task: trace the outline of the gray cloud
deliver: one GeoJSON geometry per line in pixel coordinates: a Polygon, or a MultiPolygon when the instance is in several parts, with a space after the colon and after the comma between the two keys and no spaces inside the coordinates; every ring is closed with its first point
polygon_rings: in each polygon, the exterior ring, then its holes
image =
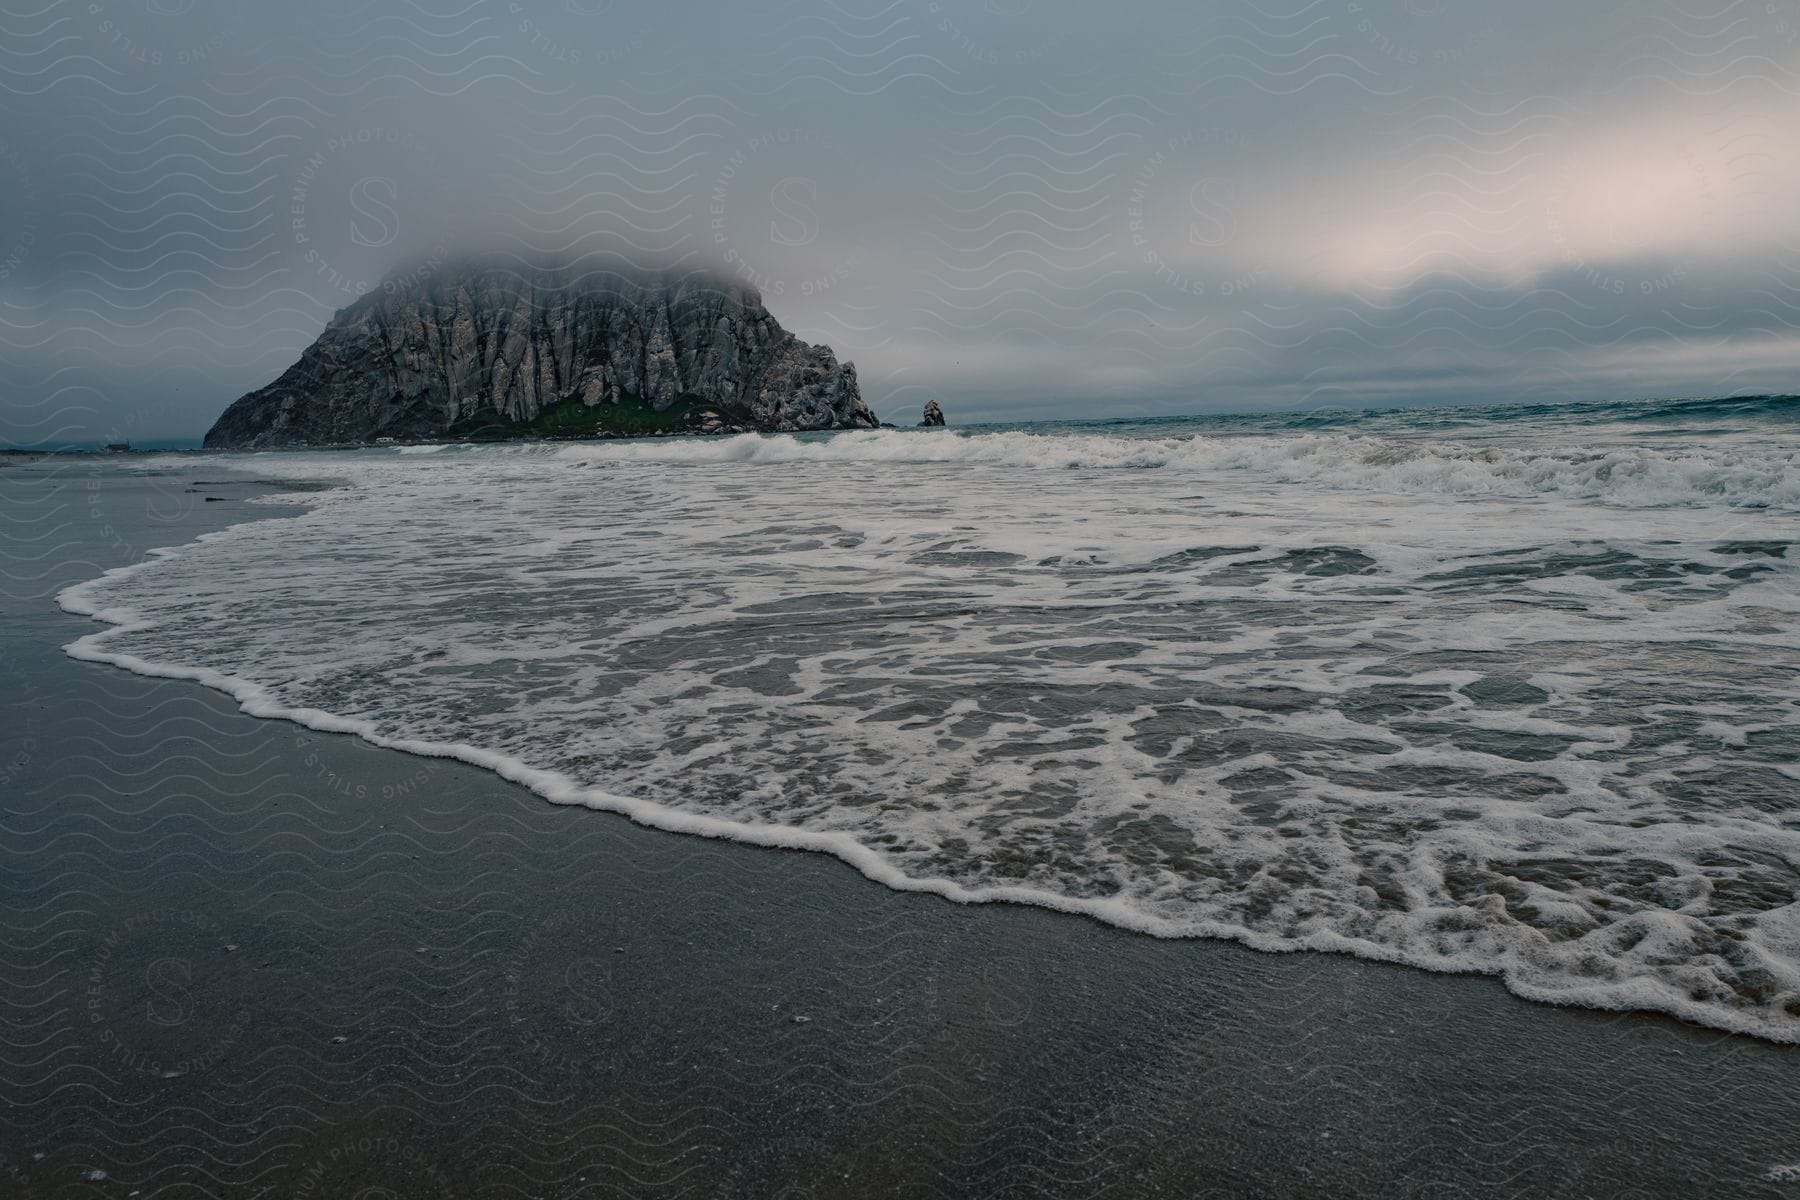
{"type": "Polygon", "coordinates": [[[0,243],[0,438],[15,444],[195,438],[226,403],[285,368],[340,306],[399,266],[487,249],[709,261],[756,284],[783,323],[857,361],[876,411],[904,420],[934,396],[958,419],[1133,415],[1208,409],[1791,391],[1800,233],[1789,197],[1800,157],[1797,12],[1755,0],[1690,13],[1677,4],[1480,6],[1432,0],[1098,6],[1047,0],[808,0],[694,7],[649,0],[492,0],[252,8],[219,0],[59,0],[1,12],[0,243]]]}

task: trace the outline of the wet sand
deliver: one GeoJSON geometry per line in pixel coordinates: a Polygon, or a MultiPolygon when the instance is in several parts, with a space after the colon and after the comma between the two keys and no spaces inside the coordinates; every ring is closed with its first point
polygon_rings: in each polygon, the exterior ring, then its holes
{"type": "Polygon", "coordinates": [[[886,890],[833,859],[657,833],[610,814],[560,808],[482,771],[243,715],[223,694],[69,659],[59,648],[95,626],[56,609],[57,589],[238,520],[279,515],[223,471],[163,470],[154,457],[20,461],[0,467],[3,721],[0,725],[0,1196],[353,1196],[377,1184],[396,1196],[608,1197],[1800,1196],[1800,1051],[1660,1019],[1520,1002],[1495,982],[1313,954],[1265,955],[1225,943],[1156,941],[1048,910],[955,904],[886,890]]]}

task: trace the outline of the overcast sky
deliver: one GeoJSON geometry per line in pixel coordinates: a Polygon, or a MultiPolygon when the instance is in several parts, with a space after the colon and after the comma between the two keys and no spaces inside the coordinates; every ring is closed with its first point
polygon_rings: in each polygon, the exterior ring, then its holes
{"type": "Polygon", "coordinates": [[[341,307],[399,265],[495,246],[714,262],[757,285],[778,320],[856,363],[877,414],[909,424],[932,397],[957,421],[1313,407],[1799,391],[1800,257],[1800,4],[1787,0],[1474,3],[1470,0],[1272,0],[1105,5],[1048,0],[744,0],[725,5],[653,0],[318,0],[281,6],[210,0],[0,0],[0,442],[196,439],[229,401],[278,375],[341,307]]]}

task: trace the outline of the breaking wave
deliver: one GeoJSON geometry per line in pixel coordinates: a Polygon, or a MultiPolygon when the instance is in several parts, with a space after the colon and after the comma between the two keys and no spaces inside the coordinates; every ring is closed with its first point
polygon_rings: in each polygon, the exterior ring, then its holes
{"type": "Polygon", "coordinates": [[[885,430],[848,432],[812,439],[783,435],[742,435],[718,439],[588,444],[559,451],[562,458],[583,463],[961,464],[1040,469],[1210,471],[1243,471],[1274,480],[1348,490],[1519,499],[1555,495],[1631,507],[1728,505],[1734,507],[1800,510],[1800,449],[1718,447],[1658,448],[1627,446],[1593,449],[1481,446],[1354,435],[1308,434],[1281,436],[1133,438],[1015,432],[918,432],[885,430]]]}

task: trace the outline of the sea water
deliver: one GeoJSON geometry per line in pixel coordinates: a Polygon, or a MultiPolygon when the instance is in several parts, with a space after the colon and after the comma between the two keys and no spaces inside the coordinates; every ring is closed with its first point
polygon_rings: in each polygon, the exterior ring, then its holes
{"type": "Polygon", "coordinates": [[[1667,1014],[1789,1042],[1800,1034],[1800,400],[1750,400],[1168,419],[849,433],[238,454],[155,460],[150,468],[341,485],[301,496],[303,516],[250,521],[64,592],[63,606],[110,623],[70,647],[74,655],[229,689],[250,711],[487,765],[557,801],[615,810],[669,830],[833,852],[889,886],[1051,905],[1156,935],[1226,937],[1269,950],[1310,948],[1502,977],[1521,996],[1667,1014]]]}

